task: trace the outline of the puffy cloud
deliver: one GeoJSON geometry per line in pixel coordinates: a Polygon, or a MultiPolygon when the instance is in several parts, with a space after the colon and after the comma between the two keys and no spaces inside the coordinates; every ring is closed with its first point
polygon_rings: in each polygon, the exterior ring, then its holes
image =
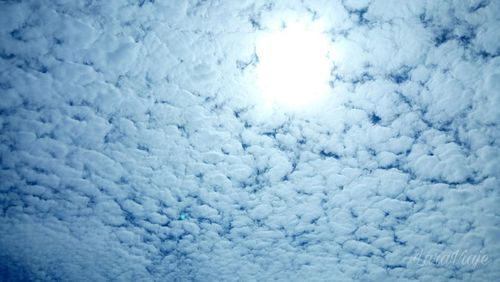
{"type": "Polygon", "coordinates": [[[150,1],[89,3],[69,1],[5,1],[0,4],[0,215],[0,280],[93,281],[178,281],[329,280],[354,281],[388,280],[407,281],[440,280],[498,281],[500,220],[498,216],[500,88],[499,1],[316,1],[150,1]],[[256,86],[256,68],[260,63],[255,44],[259,37],[285,27],[289,23],[319,22],[332,50],[329,95],[316,106],[296,112],[261,104],[256,86]],[[462,255],[453,261],[449,259],[453,254],[462,255]],[[472,263],[479,256],[484,262],[472,263]]]}

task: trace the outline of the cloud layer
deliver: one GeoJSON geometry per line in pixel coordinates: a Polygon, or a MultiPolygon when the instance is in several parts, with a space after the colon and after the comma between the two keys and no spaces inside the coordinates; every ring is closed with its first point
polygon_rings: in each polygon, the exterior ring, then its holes
{"type": "Polygon", "coordinates": [[[500,151],[500,91],[500,1],[127,1],[3,1],[0,5],[0,212],[0,279],[8,281],[271,281],[494,281],[500,279],[500,217],[499,203],[500,151]],[[327,101],[313,110],[300,112],[262,108],[255,87],[255,67],[260,63],[254,49],[256,39],[287,24],[305,19],[322,23],[335,53],[327,101]],[[463,255],[454,261],[435,258],[456,252],[463,255]],[[471,255],[488,258],[482,263],[471,264],[471,255]]]}

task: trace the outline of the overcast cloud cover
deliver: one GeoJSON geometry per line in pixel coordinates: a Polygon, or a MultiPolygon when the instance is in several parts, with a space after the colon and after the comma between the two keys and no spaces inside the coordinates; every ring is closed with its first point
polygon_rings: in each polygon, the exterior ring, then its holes
{"type": "Polygon", "coordinates": [[[52,1],[0,1],[0,274],[1,281],[458,281],[500,281],[500,217],[499,200],[500,154],[500,0],[418,1],[276,1],[260,0],[90,1],[56,0],[52,1]],[[329,99],[314,111],[296,112],[281,110],[263,111],[255,94],[255,70],[259,63],[254,44],[257,37],[298,19],[321,21],[337,57],[332,62],[329,99]],[[455,252],[486,256],[488,261],[475,264],[422,258],[455,252]]]}

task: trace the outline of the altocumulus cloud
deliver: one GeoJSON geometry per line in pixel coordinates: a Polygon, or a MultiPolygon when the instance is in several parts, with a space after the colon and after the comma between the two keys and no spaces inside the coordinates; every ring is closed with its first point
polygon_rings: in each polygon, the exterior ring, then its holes
{"type": "Polygon", "coordinates": [[[70,1],[48,1],[1,1],[0,6],[0,280],[5,281],[498,281],[500,277],[500,218],[499,213],[500,141],[500,0],[446,1],[275,1],[271,0],[213,1],[70,1]],[[262,109],[256,92],[255,72],[261,62],[254,46],[260,37],[300,19],[320,23],[333,51],[328,95],[314,111],[290,111],[278,108],[262,109]]]}

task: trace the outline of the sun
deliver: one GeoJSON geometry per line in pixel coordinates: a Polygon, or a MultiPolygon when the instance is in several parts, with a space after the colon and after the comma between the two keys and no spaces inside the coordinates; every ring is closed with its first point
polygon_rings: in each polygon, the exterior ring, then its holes
{"type": "Polygon", "coordinates": [[[266,104],[282,106],[291,109],[298,109],[310,106],[319,101],[329,92],[329,84],[331,64],[331,53],[329,41],[319,28],[297,25],[289,25],[278,31],[268,33],[260,37],[256,44],[256,51],[259,61],[256,70],[258,88],[266,104]]]}

